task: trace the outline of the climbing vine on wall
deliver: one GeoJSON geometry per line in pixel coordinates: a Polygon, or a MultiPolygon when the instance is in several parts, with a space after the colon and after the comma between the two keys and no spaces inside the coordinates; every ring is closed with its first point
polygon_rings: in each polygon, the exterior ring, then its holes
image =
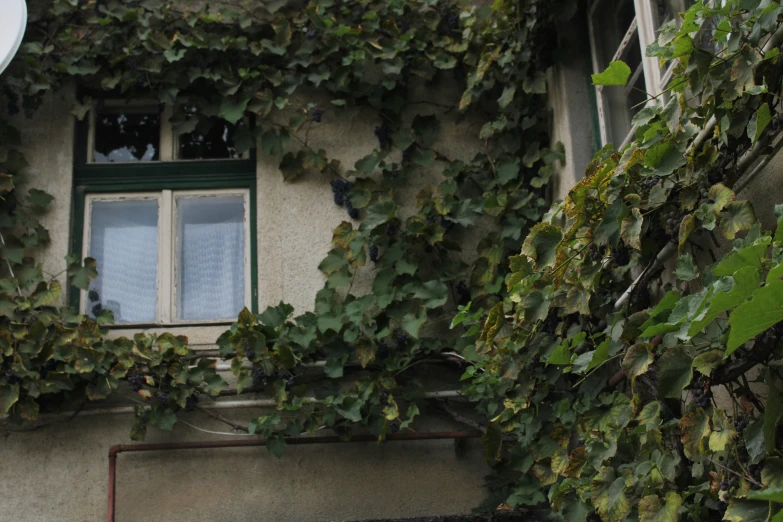
{"type": "MultiPolygon", "coordinates": [[[[180,2],[54,0],[32,17],[23,51],[0,80],[10,113],[33,113],[45,95],[77,82],[81,93],[73,115],[83,119],[96,97],[153,97],[175,107],[184,99],[201,120],[217,116],[234,123],[251,113],[256,126],[238,126],[237,147],[277,157],[286,180],[318,175],[331,180],[324,194],[346,210],[346,220],[334,230],[332,249],[319,267],[327,279],[311,313],[298,315],[285,303],[255,315],[246,310],[217,341],[219,353],[193,351],[185,338],[166,334],[107,339],[108,310],[94,320],[57,304],[64,289],[32,257],[50,239],[38,220],[53,198],[38,189],[20,191],[25,169],[17,130],[0,121],[1,224],[0,335],[0,410],[19,422],[117,392],[124,380],[140,401],[132,434],[142,439],[148,425],[171,430],[180,411],[198,409],[206,397],[265,392],[278,402],[278,411],[232,427],[265,436],[271,453],[285,450],[284,438],[327,426],[348,437],[355,428],[383,436],[407,428],[418,413],[424,387],[415,377],[418,364],[451,356],[467,361],[464,392],[485,420],[484,448],[495,470],[486,507],[541,508],[564,520],[780,520],[781,478],[777,357],[783,306],[779,285],[783,232],[762,230],[749,203],[737,200],[734,188],[745,164],[776,144],[781,71],[777,32],[782,8],[771,0],[729,0],[718,8],[699,2],[664,27],[648,54],[676,67],[667,93],[635,115],[635,139],[623,149],[602,148],[566,200],[547,211],[546,186],[563,149],[550,145],[545,74],[555,42],[555,21],[573,15],[573,2],[498,1],[491,6],[461,6],[437,0],[216,2],[192,7],[180,2]],[[310,148],[307,128],[357,116],[377,113],[376,147],[353,165],[343,165],[326,150],[310,148]],[[472,161],[453,160],[437,148],[443,112],[483,121],[472,161]],[[462,97],[419,112],[414,89],[446,81],[461,86],[462,97]],[[407,189],[424,169],[441,169],[443,180],[418,192],[412,213],[407,189]],[[214,369],[215,358],[230,361],[235,380],[230,386],[214,369]],[[372,293],[357,293],[351,285],[357,273],[370,274],[372,293]],[[677,265],[670,278],[661,263],[670,253],[677,265]],[[309,372],[313,362],[323,363],[323,376],[309,372]],[[481,230],[475,250],[470,238],[481,230]]],[[[71,285],[85,290],[99,269],[93,260],[69,256],[66,265],[71,285]]],[[[618,61],[593,80],[610,88],[627,82],[629,68],[618,61]]],[[[172,123],[177,133],[192,130],[199,121],[175,112],[172,123]]]]}

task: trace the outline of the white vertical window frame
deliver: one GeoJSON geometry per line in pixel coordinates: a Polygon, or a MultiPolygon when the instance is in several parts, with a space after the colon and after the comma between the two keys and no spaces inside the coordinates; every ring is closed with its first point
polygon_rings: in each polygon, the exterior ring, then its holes
{"type": "MultiPolygon", "coordinates": [[[[178,197],[189,198],[223,196],[242,196],[243,206],[243,262],[244,290],[243,303],[249,310],[252,306],[251,272],[250,209],[250,191],[246,189],[222,189],[220,190],[189,190],[106,194],[90,194],[85,197],[83,246],[82,247],[82,258],[90,257],[90,250],[92,231],[92,214],[93,204],[98,201],[156,200],[158,204],[158,246],[156,280],[156,291],[157,299],[155,324],[166,325],[196,323],[201,324],[224,323],[233,319],[225,318],[210,320],[183,320],[178,318],[177,308],[178,298],[178,264],[179,244],[176,201],[178,197]]],[[[80,290],[80,314],[88,314],[88,290],[80,290]]],[[[129,326],[142,323],[127,322],[116,325],[129,326]]]]}
{"type": "Polygon", "coordinates": [[[646,88],[649,96],[658,96],[662,91],[662,74],[657,57],[647,57],[646,50],[648,46],[656,41],[657,37],[655,25],[655,18],[653,12],[654,6],[650,0],[634,0],[638,23],[641,52],[642,52],[642,62],[644,67],[646,88]]]}

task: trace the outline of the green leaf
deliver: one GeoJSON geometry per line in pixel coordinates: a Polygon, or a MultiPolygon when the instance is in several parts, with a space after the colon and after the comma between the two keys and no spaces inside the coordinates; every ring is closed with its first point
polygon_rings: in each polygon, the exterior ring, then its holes
{"type": "Polygon", "coordinates": [[[531,228],[523,246],[521,252],[531,258],[535,261],[535,267],[539,269],[553,266],[555,262],[557,254],[557,248],[563,237],[562,228],[546,223],[538,223],[531,228]]]}
{"type": "Polygon", "coordinates": [[[708,376],[711,374],[712,370],[716,368],[722,364],[724,357],[724,352],[721,350],[713,350],[697,355],[693,360],[693,368],[695,369],[703,375],[708,376]]]}
{"type": "Polygon", "coordinates": [[[772,454],[775,450],[776,435],[778,423],[783,413],[783,405],[781,405],[781,398],[773,374],[771,370],[767,370],[766,378],[765,380],[768,386],[768,394],[764,411],[763,430],[766,454],[772,454]]]}
{"type": "Polygon", "coordinates": [[[636,344],[629,348],[622,363],[622,368],[627,377],[632,379],[647,372],[654,359],[651,344],[636,344]]]}
{"type": "Polygon", "coordinates": [[[754,491],[750,492],[747,496],[748,500],[754,500],[774,502],[779,503],[783,503],[783,488],[769,488],[759,491],[754,491]]]}
{"type": "Polygon", "coordinates": [[[84,259],[84,263],[82,266],[78,264],[68,269],[68,272],[71,279],[71,283],[78,288],[86,291],[89,287],[90,282],[98,276],[96,260],[88,257],[84,259]]]}
{"type": "Polygon", "coordinates": [[[360,226],[360,230],[364,232],[368,232],[396,217],[398,206],[393,200],[386,200],[371,204],[366,209],[366,214],[360,226]]]}
{"type": "Polygon", "coordinates": [[[221,118],[232,124],[235,124],[242,119],[249,103],[250,98],[225,98],[221,104],[219,114],[221,118]]]}
{"type": "Polygon", "coordinates": [[[631,215],[622,220],[621,229],[621,236],[624,242],[636,250],[641,250],[641,241],[640,237],[643,223],[643,217],[638,208],[633,208],[631,215]]]}
{"type": "Polygon", "coordinates": [[[675,492],[668,492],[665,498],[665,502],[661,503],[660,498],[656,495],[650,495],[643,497],[640,501],[638,506],[639,514],[639,522],[676,522],[680,520],[679,514],[679,510],[683,503],[682,498],[675,492]]]}
{"type": "Polygon", "coordinates": [[[506,108],[510,104],[514,97],[516,90],[516,85],[510,85],[505,87],[498,101],[498,106],[502,109],[506,108]]]}
{"type": "Polygon", "coordinates": [[[747,135],[751,140],[754,145],[763,134],[768,125],[772,120],[770,109],[768,103],[764,102],[750,119],[747,128],[747,135]]]}
{"type": "Polygon", "coordinates": [[[285,451],[287,444],[284,437],[279,434],[273,434],[267,438],[265,443],[267,449],[269,453],[278,458],[282,457],[285,451]]]}
{"type": "Polygon", "coordinates": [[[590,489],[593,505],[603,521],[608,522],[621,522],[630,512],[632,507],[630,501],[625,493],[626,488],[625,479],[622,477],[616,477],[614,469],[610,467],[604,467],[596,478],[592,480],[590,489]]]}
{"type": "Polygon", "coordinates": [[[730,276],[740,269],[750,265],[760,272],[762,269],[762,261],[771,241],[771,237],[765,236],[755,241],[752,245],[745,247],[738,251],[733,251],[726,255],[712,271],[715,276],[730,276]]]}
{"type": "Polygon", "coordinates": [[[361,409],[364,404],[362,400],[357,397],[353,397],[349,396],[344,398],[339,404],[335,404],[334,408],[337,413],[349,420],[353,422],[358,422],[362,420],[361,409]]]}
{"type": "Polygon", "coordinates": [[[729,323],[731,327],[726,353],[727,357],[747,341],[776,324],[783,319],[783,281],[775,280],[757,290],[750,301],[745,302],[736,308],[729,317],[729,323]]]}
{"type": "Polygon", "coordinates": [[[684,349],[678,346],[670,349],[661,356],[658,362],[659,388],[662,397],[680,399],[684,388],[691,382],[693,374],[692,371],[692,359],[684,349]]]}
{"type": "Polygon", "coordinates": [[[710,427],[709,418],[705,415],[703,411],[699,411],[686,414],[679,420],[680,436],[686,457],[693,460],[705,451],[704,439],[710,435],[710,427]]]}
{"type": "Polygon", "coordinates": [[[752,207],[748,201],[732,201],[725,206],[723,211],[728,213],[728,216],[722,216],[718,226],[726,239],[733,240],[738,232],[750,230],[752,226],[756,221],[756,217],[752,207]]]}
{"type": "Polygon", "coordinates": [[[433,280],[423,284],[414,294],[414,297],[423,300],[424,304],[427,308],[436,308],[445,304],[448,298],[448,288],[441,280],[433,280]]]}
{"type": "Polygon", "coordinates": [[[426,307],[422,306],[414,313],[410,313],[405,315],[402,321],[402,328],[412,336],[417,338],[419,335],[419,330],[426,321],[427,317],[426,307]]]}
{"type": "Polygon", "coordinates": [[[35,209],[40,211],[47,208],[54,199],[54,197],[44,191],[37,189],[30,189],[27,195],[27,200],[35,209]]]}
{"type": "Polygon", "coordinates": [[[723,520],[730,522],[767,522],[770,510],[770,506],[768,502],[764,502],[736,499],[732,499],[724,516],[723,520]]]}
{"type": "Polygon", "coordinates": [[[721,409],[716,408],[713,413],[712,422],[713,430],[709,437],[709,447],[710,451],[717,452],[725,451],[727,446],[737,434],[733,427],[732,423],[721,409]]]}
{"type": "Polygon", "coordinates": [[[495,422],[489,422],[481,438],[482,443],[486,460],[491,463],[499,461],[502,455],[502,430],[495,422]]]}
{"type": "Polygon", "coordinates": [[[519,175],[520,167],[520,158],[506,158],[497,162],[497,167],[498,183],[502,185],[517,179],[519,175]]]}
{"type": "Polygon", "coordinates": [[[612,61],[609,65],[602,73],[591,75],[593,85],[616,86],[624,86],[627,82],[631,74],[631,70],[628,65],[621,61],[612,61]]]}
{"type": "Polygon", "coordinates": [[[758,463],[765,454],[766,453],[764,432],[763,427],[763,421],[759,419],[755,419],[750,421],[744,432],[745,444],[752,463],[758,463]]]}
{"type": "Polygon", "coordinates": [[[7,385],[0,388],[0,412],[3,414],[7,414],[13,405],[18,401],[19,395],[19,389],[18,385],[7,385]]]}
{"type": "Polygon", "coordinates": [[[440,131],[440,122],[436,116],[432,115],[423,116],[417,115],[413,120],[412,125],[411,125],[416,135],[418,143],[425,148],[431,148],[435,143],[440,131]]]}
{"type": "Polygon", "coordinates": [[[698,269],[695,264],[692,256],[690,253],[686,253],[678,258],[677,266],[674,273],[678,280],[685,281],[692,281],[698,277],[698,269]]]}

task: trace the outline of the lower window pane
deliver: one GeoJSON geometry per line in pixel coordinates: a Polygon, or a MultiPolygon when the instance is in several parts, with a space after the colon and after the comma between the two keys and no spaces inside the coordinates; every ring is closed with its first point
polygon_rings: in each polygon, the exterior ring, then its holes
{"type": "Polygon", "coordinates": [[[88,314],[94,317],[104,309],[109,309],[114,313],[115,323],[142,322],[156,321],[158,234],[158,200],[126,200],[122,201],[93,201],[91,212],[89,255],[97,260],[99,276],[91,283],[88,295],[88,314]]]}
{"type": "Polygon", "coordinates": [[[245,261],[244,197],[240,196],[211,196],[207,197],[176,197],[178,233],[178,320],[235,319],[243,307],[245,299],[245,261]]]}

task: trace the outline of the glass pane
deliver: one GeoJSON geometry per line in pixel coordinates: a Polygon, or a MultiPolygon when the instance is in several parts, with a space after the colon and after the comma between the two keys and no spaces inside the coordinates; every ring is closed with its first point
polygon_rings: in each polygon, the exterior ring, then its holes
{"type": "Polygon", "coordinates": [[[645,79],[638,33],[634,32],[633,36],[620,58],[631,67],[632,74],[626,87],[611,86],[603,88],[606,112],[605,119],[610,140],[616,147],[620,146],[631,130],[631,120],[636,113],[643,108],[647,99],[645,79]]]}
{"type": "Polygon", "coordinates": [[[112,107],[97,110],[95,121],[95,134],[93,162],[120,162],[155,161],[159,159],[160,130],[160,112],[158,108],[112,107]]]}
{"type": "Polygon", "coordinates": [[[176,197],[178,232],[177,241],[179,250],[177,262],[178,272],[178,320],[235,319],[244,306],[245,298],[245,261],[244,197],[240,196],[210,196],[206,197],[176,197]]]}
{"type": "Polygon", "coordinates": [[[234,141],[236,126],[222,120],[211,121],[209,126],[201,131],[198,127],[195,131],[184,134],[179,137],[179,145],[178,158],[184,160],[213,159],[234,159],[242,157],[235,149],[234,141]]]}
{"type": "Polygon", "coordinates": [[[89,255],[98,261],[98,277],[91,282],[88,294],[88,314],[94,317],[103,309],[109,309],[113,312],[116,323],[139,322],[152,322],[156,321],[158,236],[158,200],[125,200],[121,201],[93,201],[91,214],[89,255]]]}
{"type": "Polygon", "coordinates": [[[604,70],[611,62],[618,50],[635,17],[634,0],[597,0],[592,11],[593,34],[597,53],[598,72],[604,70]]]}

